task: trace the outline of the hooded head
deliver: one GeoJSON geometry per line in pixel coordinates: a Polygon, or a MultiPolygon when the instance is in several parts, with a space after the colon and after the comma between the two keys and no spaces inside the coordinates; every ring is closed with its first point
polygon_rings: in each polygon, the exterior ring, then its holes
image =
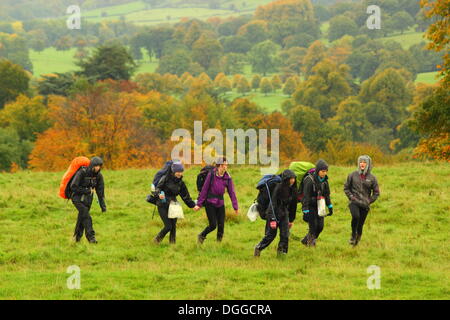
{"type": "Polygon", "coordinates": [[[369,174],[372,168],[372,162],[371,158],[367,155],[362,155],[358,157],[357,167],[360,174],[364,174],[365,175],[369,174]],[[364,170],[361,170],[360,165],[361,162],[365,162],[367,164],[364,170]]]}
{"type": "Polygon", "coordinates": [[[282,178],[283,183],[289,184],[289,180],[292,178],[296,179],[296,174],[292,171],[288,169],[286,170],[284,170],[281,175],[281,180],[282,178]]]}
{"type": "MultiPolygon", "coordinates": [[[[103,165],[103,160],[99,157],[95,156],[97,157],[93,157],[90,161],[89,170],[93,172],[94,172],[94,167],[98,166],[102,167],[103,165]]],[[[100,173],[100,170],[99,171],[100,173]]]]}
{"type": "Polygon", "coordinates": [[[174,162],[171,166],[171,170],[174,174],[178,172],[183,172],[184,170],[184,168],[181,162],[174,162]]]}

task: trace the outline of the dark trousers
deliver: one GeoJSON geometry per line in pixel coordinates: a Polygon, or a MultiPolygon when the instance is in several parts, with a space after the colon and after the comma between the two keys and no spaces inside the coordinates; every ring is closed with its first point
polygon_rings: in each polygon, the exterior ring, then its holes
{"type": "Polygon", "coordinates": [[[309,227],[309,231],[307,235],[303,238],[302,242],[306,245],[308,238],[314,240],[318,238],[324,227],[324,217],[320,217],[316,211],[311,210],[310,212],[305,214],[309,227]]]}
{"type": "Polygon", "coordinates": [[[280,219],[276,229],[272,229],[270,226],[270,219],[267,220],[265,228],[265,235],[261,242],[257,246],[258,250],[263,250],[271,244],[276,237],[278,228],[280,231],[280,239],[277,250],[280,252],[286,253],[288,252],[289,232],[289,218],[287,214],[280,219]]]}
{"type": "Polygon", "coordinates": [[[80,201],[72,200],[73,204],[74,204],[78,211],[78,215],[77,222],[75,228],[74,235],[78,242],[82,237],[84,232],[88,240],[91,240],[95,238],[95,232],[93,229],[92,219],[89,212],[90,210],[90,206],[80,201]]]}
{"type": "Polygon", "coordinates": [[[205,238],[209,233],[213,231],[217,228],[217,240],[220,241],[222,240],[224,234],[225,214],[225,207],[223,206],[219,207],[215,207],[215,206],[207,203],[205,206],[206,213],[208,218],[209,224],[201,233],[200,235],[205,238]]]}
{"type": "Polygon", "coordinates": [[[169,239],[170,243],[175,243],[176,241],[176,227],[177,219],[172,219],[168,217],[168,213],[169,205],[165,205],[161,206],[158,205],[158,212],[162,221],[163,221],[164,225],[163,229],[158,233],[157,238],[161,241],[169,231],[170,232],[169,239]]]}
{"type": "Polygon", "coordinates": [[[351,225],[352,229],[352,238],[354,238],[358,235],[359,236],[361,236],[363,232],[363,227],[369,211],[369,209],[366,209],[359,206],[357,204],[351,203],[349,207],[352,217],[351,225]]]}

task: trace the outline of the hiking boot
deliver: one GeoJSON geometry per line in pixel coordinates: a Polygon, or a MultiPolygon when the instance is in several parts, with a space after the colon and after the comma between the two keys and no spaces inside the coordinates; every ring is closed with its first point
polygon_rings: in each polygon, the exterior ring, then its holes
{"type": "Polygon", "coordinates": [[[349,244],[353,246],[355,245],[356,238],[355,240],[356,236],[354,235],[352,235],[350,241],[349,239],[349,244]]]}
{"type": "Polygon", "coordinates": [[[261,250],[260,250],[258,246],[256,246],[254,250],[254,257],[260,257],[261,250]]]}
{"type": "Polygon", "coordinates": [[[176,244],[176,239],[170,239],[169,242],[171,244],[176,244]]]}
{"type": "Polygon", "coordinates": [[[361,239],[361,235],[358,234],[358,236],[357,234],[354,242],[354,245],[353,246],[359,245],[357,244],[359,243],[361,239]]]}
{"type": "Polygon", "coordinates": [[[205,237],[200,234],[198,236],[198,244],[203,244],[203,243],[206,238],[207,237],[205,237]]]}
{"type": "Polygon", "coordinates": [[[313,236],[309,235],[307,239],[307,246],[310,247],[315,247],[316,245],[316,240],[313,236]]]}
{"type": "Polygon", "coordinates": [[[301,241],[302,244],[306,246],[307,246],[307,237],[304,237],[301,241]]]}
{"type": "Polygon", "coordinates": [[[77,243],[80,242],[81,239],[82,238],[76,235],[73,236],[73,241],[77,243]]]}
{"type": "Polygon", "coordinates": [[[94,238],[93,238],[89,240],[89,243],[96,244],[99,242],[94,238]]]}
{"type": "Polygon", "coordinates": [[[277,250],[277,257],[282,258],[280,257],[285,257],[287,254],[287,252],[281,250],[277,250]]]}
{"type": "Polygon", "coordinates": [[[156,236],[153,240],[153,243],[158,244],[160,244],[162,240],[160,237],[156,236]]]}

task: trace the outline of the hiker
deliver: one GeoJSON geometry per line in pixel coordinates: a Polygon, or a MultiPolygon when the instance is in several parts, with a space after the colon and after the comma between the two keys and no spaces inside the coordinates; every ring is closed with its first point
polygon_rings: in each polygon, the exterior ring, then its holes
{"type": "Polygon", "coordinates": [[[74,205],[78,211],[78,216],[74,234],[75,241],[79,242],[82,237],[84,232],[89,243],[97,243],[95,236],[95,232],[93,228],[92,219],[89,213],[93,199],[93,190],[95,189],[102,212],[106,212],[106,208],[104,192],[104,180],[100,171],[103,165],[103,160],[99,157],[93,157],[88,167],[81,167],[75,175],[70,185],[70,189],[72,193],[71,198],[74,205]]]}
{"type": "Polygon", "coordinates": [[[289,230],[292,226],[296,216],[297,202],[296,175],[292,170],[285,170],[281,175],[281,183],[276,184],[271,195],[271,203],[266,211],[266,218],[265,235],[261,242],[257,244],[254,250],[254,256],[259,257],[262,250],[269,246],[275,238],[277,234],[277,229],[280,229],[280,239],[277,250],[277,255],[287,254],[288,250],[289,230]]]}
{"type": "Polygon", "coordinates": [[[352,231],[351,239],[350,239],[349,244],[356,246],[361,239],[363,231],[363,227],[372,203],[376,201],[380,194],[380,192],[377,180],[375,176],[371,174],[372,164],[371,158],[367,155],[363,155],[358,158],[358,169],[350,174],[349,174],[346,182],[344,186],[344,191],[349,200],[349,207],[352,217],[351,225],[352,231]]]}
{"type": "Polygon", "coordinates": [[[205,180],[198,199],[197,204],[194,210],[198,211],[204,204],[209,224],[197,237],[198,239],[198,243],[202,244],[206,238],[206,236],[217,228],[217,241],[221,243],[224,233],[225,215],[224,196],[226,188],[232,203],[232,205],[236,215],[239,215],[238,207],[238,203],[232,178],[227,171],[228,163],[225,157],[221,157],[217,161],[214,169],[209,172],[205,180]]]}
{"type": "Polygon", "coordinates": [[[189,208],[194,208],[196,203],[192,200],[188,190],[183,180],[182,181],[184,168],[181,162],[174,162],[170,167],[170,169],[159,181],[155,187],[155,192],[158,196],[156,203],[160,217],[164,224],[164,226],[154,239],[155,244],[160,243],[168,232],[170,232],[169,241],[172,245],[176,243],[176,229],[177,219],[173,219],[169,218],[169,206],[171,201],[175,201],[178,194],[189,208]]]}
{"type": "Polygon", "coordinates": [[[328,165],[324,160],[320,159],[316,164],[314,173],[311,173],[306,176],[304,180],[303,190],[304,194],[302,201],[302,209],[305,221],[307,221],[309,226],[309,231],[305,237],[300,241],[307,246],[315,247],[317,238],[318,238],[324,227],[324,217],[318,215],[318,205],[317,201],[319,197],[324,197],[326,206],[328,207],[328,216],[333,215],[333,208],[330,197],[330,191],[327,174],[328,172],[328,165]]]}

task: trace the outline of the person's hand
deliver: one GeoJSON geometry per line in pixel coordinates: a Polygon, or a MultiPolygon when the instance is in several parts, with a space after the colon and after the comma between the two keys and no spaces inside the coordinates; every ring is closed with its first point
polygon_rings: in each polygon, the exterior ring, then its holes
{"type": "Polygon", "coordinates": [[[275,221],[271,221],[270,224],[270,228],[272,229],[276,229],[277,227],[277,222],[275,221]]]}
{"type": "Polygon", "coordinates": [[[239,210],[235,210],[235,214],[238,215],[239,215],[239,210]]]}
{"type": "Polygon", "coordinates": [[[196,210],[196,212],[200,210],[200,208],[197,204],[193,209],[195,212],[196,210]]]}
{"type": "Polygon", "coordinates": [[[292,222],[289,222],[288,227],[290,230],[292,228],[293,224],[292,222]]]}
{"type": "Polygon", "coordinates": [[[332,216],[333,212],[333,208],[331,208],[333,207],[329,208],[329,212],[328,216],[332,216]]]}
{"type": "Polygon", "coordinates": [[[165,199],[165,195],[160,194],[159,197],[159,199],[164,200],[165,199]]]}

